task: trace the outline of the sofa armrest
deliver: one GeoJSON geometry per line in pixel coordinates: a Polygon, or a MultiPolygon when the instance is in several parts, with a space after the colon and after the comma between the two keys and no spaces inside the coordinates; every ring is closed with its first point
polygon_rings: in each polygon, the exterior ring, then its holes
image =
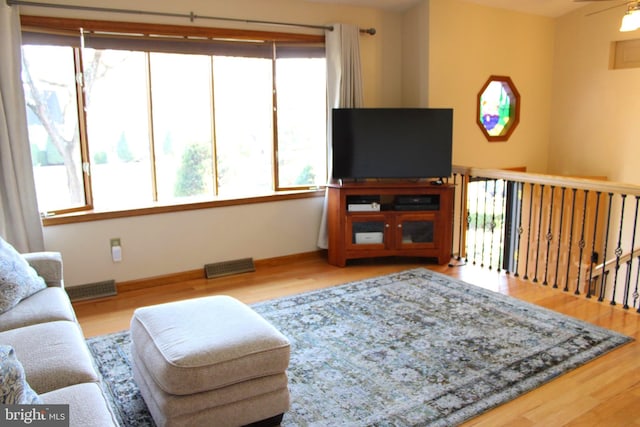
{"type": "Polygon", "coordinates": [[[34,252],[22,254],[27,261],[45,281],[48,287],[64,287],[63,276],[63,265],[61,253],[57,252],[34,252]]]}

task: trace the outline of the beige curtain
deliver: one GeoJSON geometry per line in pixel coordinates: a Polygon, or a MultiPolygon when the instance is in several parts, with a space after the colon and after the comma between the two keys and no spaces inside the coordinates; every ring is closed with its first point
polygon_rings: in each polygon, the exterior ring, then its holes
{"type": "Polygon", "coordinates": [[[0,180],[0,234],[18,250],[22,252],[40,251],[44,249],[43,233],[37,203],[27,130],[26,111],[21,76],[21,36],[18,6],[9,6],[3,1],[0,5],[0,180]]]}
{"type": "MultiPolygon", "coordinates": [[[[331,114],[333,108],[363,107],[363,90],[360,51],[360,32],[357,26],[342,24],[333,24],[333,30],[326,30],[325,39],[327,70],[327,99],[328,103],[327,126],[327,147],[329,171],[329,179],[331,175],[331,149],[332,145],[331,138],[332,131],[331,114]]],[[[325,194],[323,210],[317,244],[319,248],[328,249],[327,216],[327,198],[325,194]]]]}

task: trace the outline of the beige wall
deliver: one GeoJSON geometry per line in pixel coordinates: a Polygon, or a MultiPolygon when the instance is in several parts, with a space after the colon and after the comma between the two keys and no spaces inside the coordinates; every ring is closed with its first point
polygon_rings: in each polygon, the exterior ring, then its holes
{"type": "MultiPolygon", "coordinates": [[[[119,282],[197,269],[208,263],[244,257],[262,259],[307,252],[315,250],[322,203],[322,197],[300,200],[211,209],[68,225],[44,227],[46,250],[62,251],[65,262],[65,279],[69,286],[111,279],[119,282]],[[109,239],[116,237],[122,238],[123,258],[122,263],[113,263],[110,258],[109,239]]],[[[363,28],[376,27],[376,36],[363,35],[361,41],[365,101],[368,106],[399,106],[401,101],[401,15],[372,9],[323,4],[297,0],[187,0],[180,2],[142,0],[135,2],[119,0],[94,0],[81,2],[88,6],[147,10],[202,15],[326,25],[335,22],[355,24],[363,28]]],[[[20,12],[25,14],[137,21],[189,25],[189,20],[183,19],[104,14],[23,7],[20,12]]],[[[278,27],[221,23],[216,21],[196,20],[195,26],[228,26],[279,31],[309,31],[278,27]]]]}
{"type": "Polygon", "coordinates": [[[64,259],[65,281],[70,286],[104,280],[113,279],[118,282],[186,271],[203,268],[204,264],[248,257],[262,259],[316,250],[315,245],[323,198],[312,198],[291,201],[188,211],[48,227],[44,230],[47,250],[61,251],[64,259]],[[109,239],[117,237],[121,238],[123,261],[119,263],[112,263],[110,255],[109,239]]]}
{"type": "Polygon", "coordinates": [[[625,8],[619,7],[588,16],[587,13],[606,9],[601,5],[592,5],[560,18],[557,27],[553,90],[551,138],[549,154],[549,171],[556,174],[590,176],[605,176],[614,181],[640,184],[640,169],[637,162],[640,157],[640,121],[637,116],[640,111],[640,69],[613,70],[609,68],[610,60],[610,46],[613,41],[640,37],[640,31],[621,34],[618,30],[625,8]]]}
{"type": "Polygon", "coordinates": [[[410,107],[425,107],[429,106],[428,102],[429,64],[429,1],[422,1],[403,15],[403,32],[402,45],[403,49],[402,64],[402,91],[403,105],[410,107]]]}
{"type": "Polygon", "coordinates": [[[554,21],[549,18],[481,6],[459,0],[429,0],[428,107],[454,107],[454,134],[453,159],[455,164],[494,168],[525,166],[532,172],[546,172],[550,122],[551,82],[554,38],[554,21]],[[490,75],[505,75],[511,77],[522,98],[520,123],[507,142],[488,142],[476,123],[477,94],[490,75]]]}
{"type": "MultiPolygon", "coordinates": [[[[82,4],[115,8],[132,8],[205,15],[320,24],[342,22],[377,28],[378,34],[361,38],[366,106],[422,106],[455,108],[454,164],[493,167],[526,166],[530,171],[577,175],[606,175],[613,180],[640,183],[640,169],[636,165],[640,149],[637,114],[640,106],[638,70],[608,71],[609,43],[627,36],[617,31],[622,11],[618,9],[585,18],[584,11],[599,9],[597,4],[557,20],[490,8],[458,0],[425,0],[403,14],[299,0],[187,0],[182,2],[156,1],[92,0],[82,4]],[[476,95],[487,78],[493,74],[511,76],[522,97],[521,123],[507,142],[488,143],[476,123],[476,95]]],[[[316,250],[315,244],[322,198],[157,215],[45,228],[46,249],[63,251],[68,285],[111,279],[123,281],[201,268],[206,263],[248,256],[260,259],[316,250]],[[122,238],[124,261],[118,265],[111,262],[108,245],[110,237],[122,238]]],[[[138,16],[89,14],[65,11],[23,8],[23,13],[122,20],[143,20],[138,16]]],[[[185,20],[145,18],[149,22],[188,24],[185,20]]],[[[209,21],[197,21],[195,25],[232,25],[209,21]]]]}

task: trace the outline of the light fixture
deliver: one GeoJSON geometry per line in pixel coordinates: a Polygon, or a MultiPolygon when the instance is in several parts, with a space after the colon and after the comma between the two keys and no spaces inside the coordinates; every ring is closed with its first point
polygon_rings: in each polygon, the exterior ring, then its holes
{"type": "Polygon", "coordinates": [[[640,28],[640,0],[629,5],[628,9],[622,19],[621,26],[619,32],[627,32],[634,31],[640,28]]]}

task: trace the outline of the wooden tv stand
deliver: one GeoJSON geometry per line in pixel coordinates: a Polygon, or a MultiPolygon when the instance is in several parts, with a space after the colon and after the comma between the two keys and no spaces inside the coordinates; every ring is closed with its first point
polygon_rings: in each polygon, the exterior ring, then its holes
{"type": "Polygon", "coordinates": [[[372,182],[332,183],[328,185],[328,260],[330,264],[344,267],[348,259],[394,256],[403,256],[435,258],[439,264],[445,264],[451,259],[454,187],[448,184],[434,185],[422,182],[396,181],[398,182],[372,182]]]}

